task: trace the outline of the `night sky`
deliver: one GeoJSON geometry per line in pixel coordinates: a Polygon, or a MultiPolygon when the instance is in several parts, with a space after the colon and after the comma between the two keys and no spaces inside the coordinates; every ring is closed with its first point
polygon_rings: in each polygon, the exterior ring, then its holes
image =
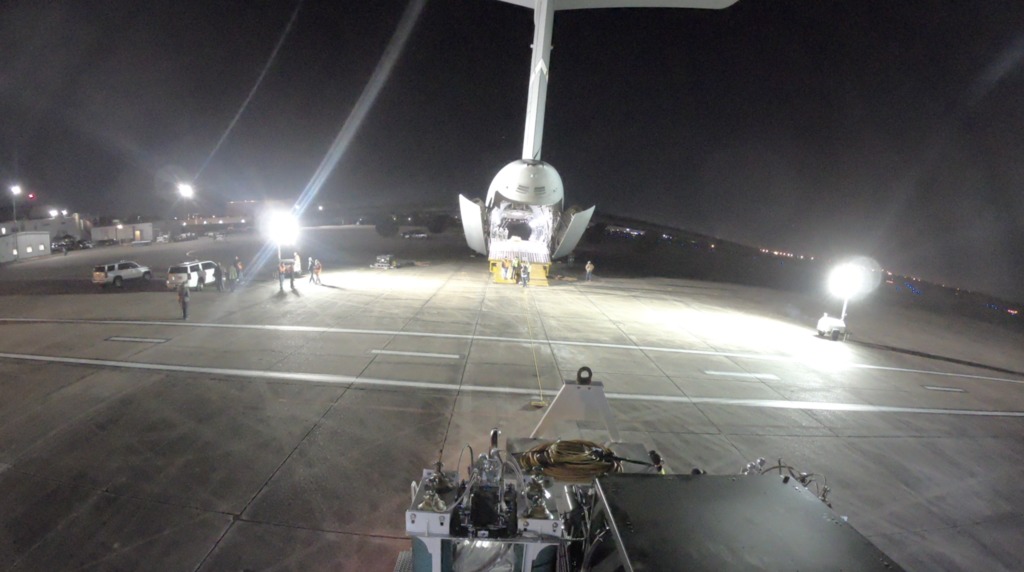
{"type": "MultiPolygon", "coordinates": [[[[1024,301],[1024,2],[744,0],[724,11],[621,9],[558,12],[555,22],[543,157],[562,174],[568,203],[672,225],[747,244],[824,257],[864,253],[888,269],[1024,301]]],[[[5,188],[17,181],[49,202],[91,215],[168,214],[176,210],[173,182],[195,177],[202,208],[239,198],[298,198],[356,104],[407,8],[406,1],[305,1],[259,88],[220,148],[212,152],[258,79],[299,2],[291,1],[110,0],[106,2],[10,0],[0,4],[0,176],[5,188]]],[[[492,0],[429,0],[399,58],[317,200],[344,204],[423,203],[457,206],[457,194],[483,198],[494,174],[521,154],[533,23],[529,10],[492,0]]]]}

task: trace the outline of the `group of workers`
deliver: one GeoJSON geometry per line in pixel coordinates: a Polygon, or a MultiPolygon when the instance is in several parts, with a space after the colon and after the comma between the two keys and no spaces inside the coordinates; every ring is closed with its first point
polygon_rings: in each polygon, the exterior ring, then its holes
{"type": "MultiPolygon", "coordinates": [[[[237,255],[234,260],[229,266],[222,263],[216,263],[214,270],[214,284],[219,292],[226,289],[233,292],[236,286],[242,277],[244,265],[237,255]]],[[[182,311],[182,319],[188,320],[188,309],[190,301],[190,292],[189,281],[187,280],[179,285],[176,291],[178,302],[182,311]]],[[[198,280],[202,282],[205,276],[198,280]]]]}
{"type": "MultiPolygon", "coordinates": [[[[298,252],[295,252],[292,259],[282,259],[279,261],[278,274],[280,291],[284,290],[283,285],[284,279],[287,275],[290,281],[290,288],[295,290],[295,277],[302,275],[302,260],[298,252]]],[[[309,283],[318,285],[322,284],[320,276],[322,272],[323,266],[319,259],[309,257],[307,267],[309,274],[309,283]]]]}
{"type": "MultiPolygon", "coordinates": [[[[525,287],[529,284],[531,268],[529,261],[506,257],[501,260],[502,279],[508,281],[512,281],[525,287]]],[[[588,260],[584,268],[585,272],[585,281],[591,281],[595,267],[592,261],[588,260]]],[[[570,256],[570,266],[572,263],[572,257],[570,256]]]]}
{"type": "Polygon", "coordinates": [[[520,260],[518,257],[513,259],[506,257],[501,261],[502,275],[503,279],[512,281],[517,284],[521,284],[525,288],[528,284],[530,279],[531,267],[530,262],[526,260],[520,260]]]}

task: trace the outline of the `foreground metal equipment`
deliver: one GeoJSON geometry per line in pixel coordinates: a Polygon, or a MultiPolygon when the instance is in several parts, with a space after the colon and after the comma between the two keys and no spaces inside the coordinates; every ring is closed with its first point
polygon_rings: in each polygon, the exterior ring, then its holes
{"type": "MultiPolygon", "coordinates": [[[[531,438],[509,438],[502,450],[499,430],[491,430],[488,450],[475,458],[469,445],[470,460],[464,471],[445,471],[439,461],[433,469],[424,469],[420,483],[413,482],[405,525],[413,547],[401,556],[395,569],[418,572],[493,571],[516,572],[726,570],[901,570],[898,566],[831,509],[823,476],[801,472],[781,462],[767,467],[763,458],[747,464],[738,475],[711,476],[696,468],[686,475],[668,475],[660,454],[637,443],[600,444],[585,440],[543,439],[542,421],[531,438]]],[[[589,381],[589,368],[582,368],[576,383],[566,382],[555,401],[566,395],[580,396],[582,378],[588,395],[582,407],[606,403],[603,384],[589,381]]],[[[595,417],[607,420],[610,432],[615,430],[614,421],[599,411],[595,417]]]]}

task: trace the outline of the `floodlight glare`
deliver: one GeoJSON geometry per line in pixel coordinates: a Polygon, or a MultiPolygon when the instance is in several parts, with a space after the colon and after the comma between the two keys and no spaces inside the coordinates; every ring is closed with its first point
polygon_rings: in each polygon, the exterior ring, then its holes
{"type": "Polygon", "coordinates": [[[59,213],[57,210],[53,209],[52,209],[48,211],[48,214],[52,217],[50,218],[55,218],[59,213]]]}
{"type": "Polygon", "coordinates": [[[186,199],[190,199],[194,197],[195,190],[190,184],[182,183],[177,184],[177,190],[182,197],[186,199]]]}
{"type": "Polygon", "coordinates": [[[846,263],[835,267],[829,275],[828,284],[829,291],[838,298],[848,299],[861,293],[865,283],[864,278],[865,270],[851,263],[846,263]]]}
{"type": "Polygon", "coordinates": [[[827,314],[819,321],[818,330],[819,334],[841,329],[845,335],[845,321],[848,304],[851,299],[861,297],[871,292],[880,283],[881,268],[877,261],[866,257],[857,257],[847,262],[842,264],[833,269],[828,278],[828,289],[832,295],[843,300],[842,311],[838,320],[834,318],[829,318],[827,314]]]}
{"type": "Polygon", "coordinates": [[[275,211],[268,214],[264,222],[264,232],[267,237],[279,246],[293,244],[298,241],[299,229],[299,223],[296,217],[289,212],[283,211],[275,211]]]}

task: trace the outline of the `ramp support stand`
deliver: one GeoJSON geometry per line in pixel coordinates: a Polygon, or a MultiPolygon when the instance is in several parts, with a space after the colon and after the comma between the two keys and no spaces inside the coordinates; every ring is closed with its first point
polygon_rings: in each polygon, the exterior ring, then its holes
{"type": "Polygon", "coordinates": [[[533,439],[541,438],[546,432],[555,430],[558,424],[565,421],[603,421],[612,442],[621,443],[619,432],[605,394],[603,383],[591,381],[592,371],[586,366],[579,370],[576,381],[566,380],[549,406],[531,435],[533,439]]]}

